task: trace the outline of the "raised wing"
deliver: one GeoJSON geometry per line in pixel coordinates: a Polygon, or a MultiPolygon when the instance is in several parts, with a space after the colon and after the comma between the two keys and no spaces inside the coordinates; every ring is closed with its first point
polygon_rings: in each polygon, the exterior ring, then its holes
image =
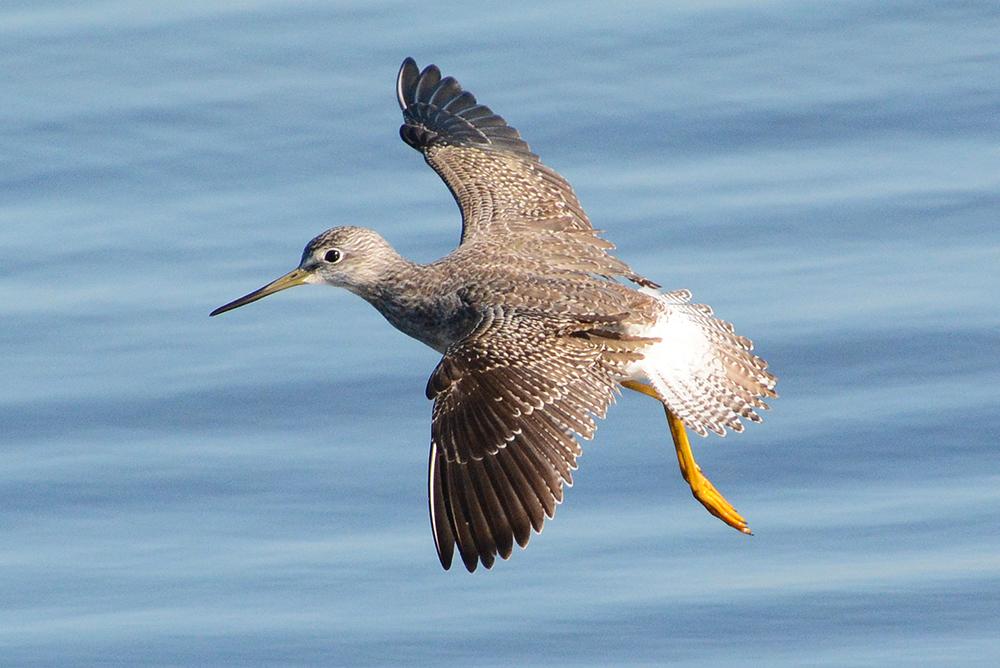
{"type": "Polygon", "coordinates": [[[617,380],[626,365],[641,358],[640,350],[651,342],[647,339],[630,338],[602,329],[605,321],[506,311],[499,308],[489,314],[471,335],[449,348],[428,382],[427,395],[434,400],[429,477],[429,498],[432,529],[441,565],[449,569],[456,544],[465,566],[471,573],[480,561],[489,569],[497,556],[509,558],[515,541],[524,548],[533,530],[540,532],[546,515],[551,518],[563,497],[563,483],[572,485],[572,471],[581,452],[576,436],[590,439],[597,428],[593,417],[603,417],[617,390],[617,380]]]}
{"type": "Polygon", "coordinates": [[[628,266],[607,252],[613,245],[597,236],[567,180],[541,163],[513,127],[468,92],[452,77],[442,77],[439,69],[432,64],[421,72],[411,57],[404,60],[397,77],[397,95],[405,120],[399,131],[403,140],[420,152],[448,186],[463,213],[462,243],[480,242],[500,245],[521,261],[557,270],[582,271],[609,277],[622,276],[637,283],[656,287],[652,282],[632,272],[628,266]]]}

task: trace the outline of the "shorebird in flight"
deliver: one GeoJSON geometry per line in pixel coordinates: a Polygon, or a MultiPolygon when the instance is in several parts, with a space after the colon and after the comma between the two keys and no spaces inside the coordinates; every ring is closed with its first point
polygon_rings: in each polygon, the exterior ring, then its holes
{"type": "Polygon", "coordinates": [[[323,283],[348,289],[373,305],[392,325],[444,355],[427,382],[426,394],[433,402],[429,472],[429,509],[435,545],[442,567],[450,568],[456,549],[469,572],[511,555],[515,543],[524,547],[562,500],[582,450],[577,438],[590,439],[622,386],[656,398],[664,407],[682,474],[695,496],[710,512],[741,532],[750,533],[745,520],[699,470],[684,427],[702,434],[744,430],[743,420],[759,423],[765,397],[775,397],[776,379],[746,339],[704,305],[693,304],[688,290],[664,291],[611,254],[612,244],[598,236],[568,182],[534,155],[516,129],[433,65],[422,70],[408,57],[398,73],[397,94],[404,121],[399,133],[444,180],[462,211],[462,243],[446,257],[426,265],[406,260],[373,230],[350,226],[331,228],[307,243],[298,267],[275,281],[212,312],[213,316],[299,284],[323,283]]]}

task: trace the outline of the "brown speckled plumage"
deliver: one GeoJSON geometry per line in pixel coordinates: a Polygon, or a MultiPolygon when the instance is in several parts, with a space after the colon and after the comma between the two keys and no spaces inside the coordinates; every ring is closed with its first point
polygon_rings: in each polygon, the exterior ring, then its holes
{"type": "Polygon", "coordinates": [[[752,343],[702,305],[692,304],[687,290],[664,293],[609,252],[614,246],[597,235],[568,182],[540,162],[516,130],[432,65],[422,71],[408,58],[399,70],[397,92],[404,119],[400,134],[444,180],[462,211],[461,245],[446,257],[424,266],[401,257],[378,233],[359,227],[336,227],[307,244],[299,268],[274,283],[216,310],[213,315],[302,282],[323,282],[349,289],[370,302],[396,327],[444,354],[427,385],[427,397],[433,400],[429,478],[431,522],[440,562],[449,569],[456,547],[467,570],[510,556],[515,542],[522,546],[552,517],[581,452],[577,437],[590,439],[624,380],[645,377],[671,412],[700,434],[744,429],[741,420],[760,421],[756,412],[774,392],[775,381],[765,362],[751,353],[752,343]]]}
{"type": "Polygon", "coordinates": [[[562,483],[569,483],[580,449],[574,437],[592,438],[595,429],[594,416],[603,417],[621,381],[654,341],[641,335],[672,309],[704,331],[718,353],[701,376],[667,379],[663,398],[673,411],[697,432],[743,430],[739,417],[759,421],[754,409],[765,407],[761,396],[773,396],[774,380],[764,362],[750,353],[751,341],[734,333],[731,325],[714,318],[708,306],[692,305],[686,290],[655,297],[614,281],[619,276],[646,288],[658,287],[607,252],[614,246],[597,235],[568,182],[537,159],[515,129],[432,65],[421,72],[409,58],[399,72],[397,91],[405,122],[399,133],[445,181],[463,212],[462,245],[432,268],[441,270],[435,291],[443,284],[460,295],[463,307],[477,313],[475,328],[450,345],[428,384],[427,395],[434,401],[430,474],[431,515],[437,548],[443,565],[450,565],[455,543],[468,570],[511,554],[513,536],[522,547],[562,498],[562,483]]]}

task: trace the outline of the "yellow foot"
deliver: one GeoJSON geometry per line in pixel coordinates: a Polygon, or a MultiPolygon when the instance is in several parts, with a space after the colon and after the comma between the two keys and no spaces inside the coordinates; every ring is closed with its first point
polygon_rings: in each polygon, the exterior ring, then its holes
{"type": "Polygon", "coordinates": [[[730,526],[748,535],[753,535],[745,520],[702,472],[694,458],[683,422],[664,406],[665,413],[674,443],[682,475],[689,485],[695,498],[712,514],[730,526]]]}
{"type": "MultiPolygon", "coordinates": [[[[683,422],[664,405],[666,417],[675,448],[681,473],[684,479],[689,485],[693,495],[710,513],[729,525],[745,534],[752,535],[746,521],[716,488],[703,473],[695,461],[683,422]]],[[[647,395],[660,401],[660,397],[651,386],[633,381],[623,381],[622,386],[647,395]]]]}

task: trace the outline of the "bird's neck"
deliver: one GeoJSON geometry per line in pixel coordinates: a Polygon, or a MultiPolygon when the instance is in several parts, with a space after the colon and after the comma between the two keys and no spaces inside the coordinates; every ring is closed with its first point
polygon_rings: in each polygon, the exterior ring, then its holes
{"type": "Polygon", "coordinates": [[[475,326],[476,316],[465,305],[438,266],[415,263],[397,255],[397,259],[385,265],[378,280],[354,291],[371,304],[395,327],[404,333],[443,353],[453,342],[463,337],[475,326]]]}
{"type": "Polygon", "coordinates": [[[356,283],[346,286],[350,290],[378,308],[378,303],[386,301],[396,301],[406,295],[409,284],[418,282],[426,267],[407,259],[386,244],[386,248],[380,249],[378,261],[362,272],[355,272],[356,283]]]}

